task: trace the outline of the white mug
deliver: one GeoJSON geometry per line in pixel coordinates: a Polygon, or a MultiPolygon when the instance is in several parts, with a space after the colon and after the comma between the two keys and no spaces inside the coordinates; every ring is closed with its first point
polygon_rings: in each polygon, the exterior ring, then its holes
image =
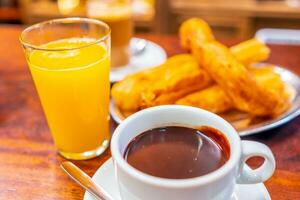
{"type": "Polygon", "coordinates": [[[270,149],[265,145],[261,143],[249,141],[241,141],[239,136],[235,129],[226,121],[217,115],[201,109],[187,106],[168,105],[166,106],[159,106],[143,110],[132,115],[119,125],[112,136],[111,145],[111,150],[115,168],[116,175],[122,200],[218,200],[228,200],[232,198],[236,183],[241,184],[248,184],[261,183],[271,177],[275,169],[275,162],[274,157],[270,149]],[[222,132],[229,142],[230,148],[230,158],[222,167],[208,174],[194,178],[182,179],[168,179],[151,176],[136,169],[127,163],[123,156],[126,148],[130,141],[140,134],[150,129],[173,125],[192,127],[198,127],[203,125],[212,127],[222,132]],[[255,170],[245,167],[246,160],[255,156],[264,157],[264,163],[255,170]]]}

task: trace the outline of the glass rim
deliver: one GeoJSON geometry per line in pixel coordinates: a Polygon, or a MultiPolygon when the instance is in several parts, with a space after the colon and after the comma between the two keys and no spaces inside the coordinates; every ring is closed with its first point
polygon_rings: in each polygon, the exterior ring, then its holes
{"type": "Polygon", "coordinates": [[[69,17],[67,18],[61,18],[48,20],[34,24],[24,29],[21,33],[19,37],[19,39],[22,45],[27,48],[31,48],[35,50],[46,51],[64,51],[80,49],[105,41],[110,37],[111,30],[109,26],[105,23],[102,21],[96,19],[77,17],[69,17]],[[100,38],[99,39],[95,38],[96,40],[90,43],[78,47],[68,48],[51,48],[41,47],[38,45],[31,44],[31,43],[26,41],[24,34],[28,32],[41,26],[56,23],[60,23],[63,22],[71,22],[69,23],[76,22],[84,22],[96,24],[105,27],[108,31],[105,35],[100,38]]]}

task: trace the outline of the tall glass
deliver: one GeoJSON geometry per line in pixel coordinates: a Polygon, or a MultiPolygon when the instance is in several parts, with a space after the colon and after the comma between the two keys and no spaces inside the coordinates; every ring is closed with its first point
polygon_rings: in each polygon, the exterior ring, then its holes
{"type": "Polygon", "coordinates": [[[109,79],[110,57],[110,29],[108,25],[98,20],[79,18],[67,18],[48,21],[37,24],[25,29],[21,34],[20,39],[24,49],[26,58],[37,90],[55,143],[60,154],[66,158],[70,159],[79,160],[91,158],[101,154],[108,147],[110,138],[109,129],[109,98],[110,84],[109,79]]]}
{"type": "Polygon", "coordinates": [[[101,20],[108,24],[111,28],[112,48],[112,68],[116,68],[120,67],[125,66],[129,63],[130,57],[129,44],[133,34],[133,26],[132,11],[131,0],[87,0],[87,13],[88,17],[101,20]]]}

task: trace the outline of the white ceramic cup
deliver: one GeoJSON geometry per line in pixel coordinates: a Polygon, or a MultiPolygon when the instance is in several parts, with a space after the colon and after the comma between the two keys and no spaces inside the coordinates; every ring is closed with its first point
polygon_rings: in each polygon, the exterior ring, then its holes
{"type": "Polygon", "coordinates": [[[271,177],[275,169],[275,162],[274,157],[270,149],[265,145],[261,143],[250,141],[241,141],[239,136],[235,129],[226,121],[217,115],[201,109],[186,106],[169,105],[165,106],[159,106],[143,110],[134,114],[128,118],[118,126],[113,135],[111,142],[111,150],[115,168],[116,175],[122,200],[218,200],[231,200],[236,183],[241,184],[247,184],[260,183],[271,177]],[[150,129],[167,126],[176,125],[190,127],[198,127],[203,125],[212,127],[221,131],[228,140],[230,145],[230,158],[222,167],[208,174],[198,177],[186,179],[168,179],[151,176],[140,171],[129,165],[123,157],[126,148],[130,141],[138,135],[150,129]],[[245,167],[245,160],[255,156],[263,157],[265,161],[261,166],[254,170],[245,167]]]}

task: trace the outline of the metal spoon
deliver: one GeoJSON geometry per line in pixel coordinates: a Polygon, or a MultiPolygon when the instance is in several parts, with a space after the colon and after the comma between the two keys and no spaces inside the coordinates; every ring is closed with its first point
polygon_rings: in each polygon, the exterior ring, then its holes
{"type": "Polygon", "coordinates": [[[73,180],[84,188],[97,199],[100,200],[113,200],[111,196],[100,186],[93,181],[88,175],[79,168],[72,163],[68,161],[61,163],[61,167],[65,173],[67,173],[73,180]]]}
{"type": "Polygon", "coordinates": [[[147,40],[138,38],[133,38],[132,40],[131,38],[130,45],[130,51],[133,56],[136,56],[142,53],[143,53],[146,48],[146,47],[148,44],[147,40]]]}

